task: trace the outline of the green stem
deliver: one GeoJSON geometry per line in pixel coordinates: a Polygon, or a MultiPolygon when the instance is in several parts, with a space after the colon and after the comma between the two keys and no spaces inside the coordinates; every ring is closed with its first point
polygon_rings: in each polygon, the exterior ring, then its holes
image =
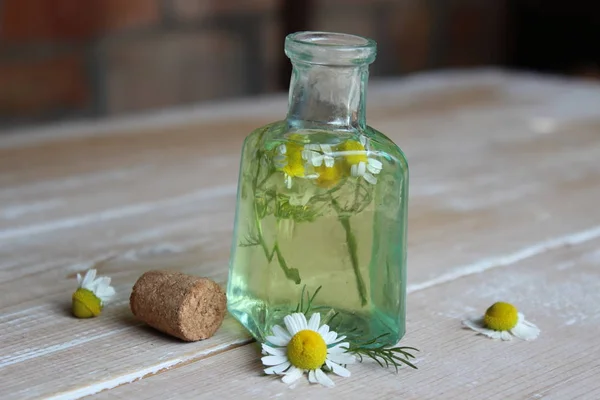
{"type": "Polygon", "coordinates": [[[350,221],[348,216],[342,216],[340,207],[336,200],[332,198],[332,204],[338,214],[340,222],[346,233],[346,241],[353,270],[355,274],[357,287],[362,306],[367,305],[367,300],[366,287],[360,271],[357,250],[357,243],[356,238],[351,229],[350,221]]]}
{"type": "Polygon", "coordinates": [[[274,244],[274,252],[277,256],[278,261],[286,277],[291,280],[295,282],[295,284],[300,284],[301,280],[298,269],[294,268],[289,268],[279,248],[278,242],[274,244]]]}
{"type": "MultiPolygon", "coordinates": [[[[272,251],[270,251],[264,237],[261,223],[256,206],[256,199],[254,205],[255,222],[258,236],[258,240],[265,254],[267,261],[270,263],[275,255],[277,255],[277,260],[286,277],[296,283],[294,284],[300,284],[301,280],[298,269],[289,267],[282,254],[277,241],[275,243],[272,251]]],[[[257,179],[260,168],[260,164],[257,170],[257,174],[253,184],[254,196],[257,188],[257,179]]]]}
{"type": "Polygon", "coordinates": [[[346,240],[353,269],[355,274],[357,287],[361,301],[361,305],[364,306],[367,304],[366,293],[366,289],[365,284],[360,271],[359,266],[357,251],[357,244],[356,239],[351,229],[350,223],[348,217],[340,217],[340,221],[346,233],[346,240]]]}
{"type": "Polygon", "coordinates": [[[256,202],[254,203],[255,221],[258,237],[259,242],[262,248],[269,263],[270,263],[273,257],[274,252],[270,252],[266,243],[264,239],[261,222],[258,216],[258,212],[256,208],[256,202]]]}

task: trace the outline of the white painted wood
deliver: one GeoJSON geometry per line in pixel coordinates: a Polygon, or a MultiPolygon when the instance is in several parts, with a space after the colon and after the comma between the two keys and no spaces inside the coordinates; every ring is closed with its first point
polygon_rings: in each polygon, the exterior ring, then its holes
{"type": "MultiPolygon", "coordinates": [[[[129,291],[139,274],[154,268],[170,268],[210,277],[224,284],[226,280],[240,148],[246,133],[273,118],[275,98],[262,103],[235,102],[218,112],[206,106],[195,117],[186,111],[126,121],[74,126],[0,135],[0,383],[2,398],[75,397],[116,386],[170,367],[176,375],[187,362],[201,369],[231,354],[248,354],[247,346],[231,351],[249,339],[233,321],[228,319],[215,338],[196,344],[181,344],[135,324],[126,308],[129,291]],[[71,318],[67,312],[75,274],[93,266],[113,278],[119,297],[98,320],[82,321],[71,318]]],[[[395,140],[406,152],[411,168],[409,235],[409,290],[412,298],[482,276],[491,276],[544,257],[596,243],[600,234],[600,108],[600,86],[573,81],[487,71],[473,74],[460,72],[428,75],[375,85],[370,94],[369,122],[395,140]]],[[[424,388],[432,385],[431,376],[422,380],[424,388]]]]}
{"type": "Polygon", "coordinates": [[[194,398],[281,398],[299,399],[310,398],[328,399],[351,398],[386,399],[392,398],[415,399],[457,399],[474,398],[497,399],[567,399],[577,398],[594,399],[600,389],[600,383],[597,378],[600,368],[597,358],[600,351],[597,329],[600,323],[600,293],[597,289],[600,266],[600,238],[583,245],[550,250],[525,260],[483,273],[413,291],[409,296],[408,335],[401,341],[406,345],[417,346],[421,351],[417,358],[418,371],[402,368],[397,375],[392,371],[382,369],[371,361],[349,367],[353,376],[349,378],[333,377],[337,387],[329,389],[309,384],[305,377],[291,389],[275,377],[263,375],[257,344],[246,345],[199,362],[175,368],[132,384],[119,387],[91,397],[97,399],[136,398],[171,399],[194,398]],[[542,329],[539,339],[529,342],[515,339],[510,342],[494,341],[462,327],[461,319],[482,314],[488,306],[499,300],[511,301],[532,321],[542,329]]]}

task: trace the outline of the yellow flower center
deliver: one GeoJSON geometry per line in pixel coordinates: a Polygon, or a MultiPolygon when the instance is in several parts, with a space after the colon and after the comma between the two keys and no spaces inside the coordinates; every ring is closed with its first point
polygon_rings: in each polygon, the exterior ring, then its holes
{"type": "Polygon", "coordinates": [[[518,309],[511,304],[503,302],[497,302],[488,308],[484,317],[484,324],[490,329],[498,331],[506,331],[515,327],[518,321],[518,309]]]}
{"type": "Polygon", "coordinates": [[[348,140],[340,145],[340,150],[346,152],[351,153],[345,156],[346,162],[350,165],[355,165],[361,162],[367,162],[368,160],[365,148],[360,142],[353,140],[348,140]]]}
{"type": "Polygon", "coordinates": [[[302,330],[294,335],[287,346],[287,357],[293,366],[306,370],[314,370],[320,368],[325,362],[327,355],[327,347],[325,341],[319,333],[311,330],[302,330]]]}
{"type": "Polygon", "coordinates": [[[304,166],[305,162],[302,157],[303,146],[299,144],[295,143],[287,143],[286,146],[286,153],[287,163],[282,169],[286,174],[292,177],[303,177],[305,174],[305,168],[304,166]]]}
{"type": "Polygon", "coordinates": [[[87,318],[94,317],[99,315],[102,309],[102,304],[100,299],[92,292],[86,289],[80,288],[75,291],[72,297],[72,311],[74,315],[78,318],[87,318]]]}
{"type": "Polygon", "coordinates": [[[334,186],[339,182],[342,177],[343,173],[342,169],[339,163],[334,164],[332,167],[328,167],[323,163],[320,167],[315,167],[315,171],[317,172],[319,176],[316,180],[317,185],[326,188],[330,188],[334,186]]]}

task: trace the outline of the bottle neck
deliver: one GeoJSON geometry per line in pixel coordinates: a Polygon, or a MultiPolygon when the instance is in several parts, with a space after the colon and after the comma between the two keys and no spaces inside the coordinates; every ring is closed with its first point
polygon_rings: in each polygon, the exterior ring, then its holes
{"type": "Polygon", "coordinates": [[[291,127],[299,129],[316,129],[323,128],[327,129],[346,130],[364,129],[366,124],[365,120],[366,88],[368,77],[368,65],[323,65],[292,61],[293,67],[289,93],[289,108],[287,118],[288,123],[291,127]]]}

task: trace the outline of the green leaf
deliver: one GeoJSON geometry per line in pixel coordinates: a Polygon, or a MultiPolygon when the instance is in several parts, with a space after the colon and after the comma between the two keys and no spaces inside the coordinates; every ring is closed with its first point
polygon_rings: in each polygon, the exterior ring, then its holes
{"type": "Polygon", "coordinates": [[[397,371],[399,367],[405,365],[412,368],[417,369],[416,365],[408,360],[416,357],[409,351],[420,351],[413,347],[401,346],[403,347],[392,347],[381,345],[382,346],[371,347],[380,339],[388,335],[389,334],[384,334],[375,338],[358,343],[351,343],[347,353],[354,354],[362,362],[364,356],[368,357],[376,361],[382,368],[384,365],[389,368],[391,364],[397,371]]]}
{"type": "Polygon", "coordinates": [[[319,286],[315,291],[311,297],[309,290],[306,290],[306,285],[304,285],[302,289],[300,300],[296,307],[295,312],[299,312],[304,314],[307,316],[311,311],[315,311],[316,308],[313,307],[313,302],[323,286],[319,286]],[[305,301],[305,296],[306,298],[306,304],[305,301]]]}

